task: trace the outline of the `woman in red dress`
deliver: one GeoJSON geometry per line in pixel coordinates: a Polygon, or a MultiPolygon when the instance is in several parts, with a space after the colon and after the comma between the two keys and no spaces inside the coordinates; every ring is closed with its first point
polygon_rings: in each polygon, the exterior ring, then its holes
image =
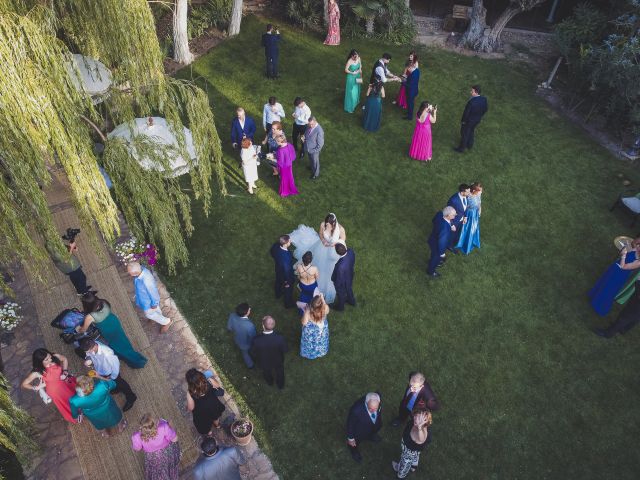
{"type": "Polygon", "coordinates": [[[340,11],[337,2],[334,0],[329,0],[327,5],[328,21],[328,31],[327,36],[324,42],[325,45],[336,46],[340,44],[340,27],[339,23],[340,17],[340,11]]]}
{"type": "Polygon", "coordinates": [[[406,79],[415,69],[419,67],[417,54],[413,51],[411,51],[405,64],[405,68],[401,76],[402,78],[402,82],[399,90],[395,100],[393,103],[400,107],[404,109],[408,108],[407,102],[406,91],[406,79]]]}
{"type": "Polygon", "coordinates": [[[66,420],[72,423],[78,423],[78,420],[74,419],[71,414],[71,410],[69,401],[71,397],[75,395],[76,379],[68,374],[68,362],[67,358],[60,354],[53,353],[43,348],[39,348],[34,351],[32,356],[33,368],[32,372],[24,379],[21,385],[25,389],[37,391],[43,388],[66,420]],[[39,381],[36,385],[32,385],[35,379],[39,381]]]}

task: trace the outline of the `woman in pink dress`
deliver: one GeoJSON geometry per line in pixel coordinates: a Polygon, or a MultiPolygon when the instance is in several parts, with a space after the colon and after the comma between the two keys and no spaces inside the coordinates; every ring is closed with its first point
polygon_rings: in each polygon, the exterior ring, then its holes
{"type": "Polygon", "coordinates": [[[296,195],[299,193],[295,185],[292,169],[292,165],[296,158],[295,150],[292,145],[288,144],[284,135],[280,135],[276,139],[278,145],[278,149],[275,154],[280,178],[279,194],[283,197],[291,195],[296,195]]]}
{"type": "Polygon", "coordinates": [[[334,0],[329,0],[327,5],[328,21],[328,31],[327,36],[324,42],[325,45],[336,46],[340,44],[340,27],[339,23],[340,17],[340,11],[336,1],[334,0]]]}
{"type": "Polygon", "coordinates": [[[395,100],[393,103],[402,108],[407,110],[406,84],[406,80],[409,75],[417,68],[419,68],[418,57],[415,51],[411,51],[405,64],[405,68],[401,76],[402,82],[399,90],[395,100]]]}
{"type": "Polygon", "coordinates": [[[68,359],[62,355],[53,353],[43,348],[37,348],[32,355],[32,360],[33,368],[31,373],[25,378],[21,384],[22,388],[28,389],[36,391],[43,388],[64,418],[66,420],[72,423],[78,423],[78,420],[74,419],[71,413],[70,400],[75,394],[76,381],[75,377],[70,376],[67,369],[68,365],[68,359]],[[37,384],[33,385],[34,380],[38,380],[37,384]]]}
{"type": "Polygon", "coordinates": [[[409,153],[409,156],[413,159],[421,161],[430,161],[432,157],[432,139],[431,124],[436,123],[437,111],[437,106],[431,106],[427,100],[421,103],[417,114],[416,125],[414,131],[409,153]]]}

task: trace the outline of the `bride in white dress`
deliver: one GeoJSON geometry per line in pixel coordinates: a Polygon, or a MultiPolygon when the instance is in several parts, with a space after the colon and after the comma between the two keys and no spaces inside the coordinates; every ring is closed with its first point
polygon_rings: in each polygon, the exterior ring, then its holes
{"type": "Polygon", "coordinates": [[[346,234],[344,229],[338,222],[335,213],[329,213],[321,224],[318,232],[306,225],[299,225],[297,229],[290,234],[290,239],[295,247],[294,256],[297,260],[301,260],[302,256],[308,251],[312,251],[314,264],[318,269],[319,273],[318,282],[318,288],[323,293],[326,303],[332,303],[335,298],[335,288],[331,278],[334,267],[339,257],[334,248],[336,243],[342,243],[346,245],[346,234]]]}

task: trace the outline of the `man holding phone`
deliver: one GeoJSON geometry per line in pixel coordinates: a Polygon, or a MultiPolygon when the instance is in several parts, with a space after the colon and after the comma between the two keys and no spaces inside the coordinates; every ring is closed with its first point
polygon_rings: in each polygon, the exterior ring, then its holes
{"type": "Polygon", "coordinates": [[[266,70],[266,74],[267,78],[274,79],[279,78],[278,69],[279,50],[280,34],[278,28],[273,26],[272,24],[267,24],[267,32],[262,35],[262,41],[261,43],[265,50],[266,70]]]}

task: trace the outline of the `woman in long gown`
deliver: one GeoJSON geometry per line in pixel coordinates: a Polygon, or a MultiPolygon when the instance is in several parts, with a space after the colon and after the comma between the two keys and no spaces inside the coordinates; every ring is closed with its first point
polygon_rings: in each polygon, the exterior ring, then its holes
{"type": "Polygon", "coordinates": [[[83,324],[75,329],[79,332],[85,332],[93,321],[104,339],[114,351],[118,357],[124,361],[130,368],[143,368],[147,362],[147,358],[135,350],[132,345],[122,327],[120,320],[116,315],[112,313],[110,304],[106,300],[98,298],[95,294],[88,292],[82,298],[83,310],[86,316],[83,324]]]}
{"type": "Polygon", "coordinates": [[[248,193],[253,194],[253,189],[257,187],[255,183],[258,179],[257,162],[258,156],[250,138],[246,138],[242,140],[241,147],[241,155],[243,174],[248,186],[248,193]]]}
{"type": "Polygon", "coordinates": [[[21,387],[28,390],[38,391],[43,388],[64,418],[66,420],[71,423],[79,423],[71,414],[70,400],[76,393],[76,378],[68,375],[68,361],[66,357],[60,354],[53,353],[43,348],[39,348],[34,351],[32,355],[32,371],[22,382],[21,387]],[[31,385],[37,378],[39,381],[37,385],[31,385]]]}
{"type": "Polygon", "coordinates": [[[459,249],[467,256],[473,248],[480,248],[480,227],[481,205],[481,197],[483,190],[482,184],[478,183],[473,183],[470,188],[470,196],[467,197],[467,206],[466,215],[467,221],[462,226],[459,240],[455,248],[459,249]]]}
{"type": "Polygon", "coordinates": [[[208,378],[201,372],[193,368],[188,370],[185,376],[188,386],[186,398],[187,409],[193,413],[193,421],[197,431],[202,435],[212,435],[214,428],[218,429],[221,428],[219,419],[224,411],[225,407],[218,398],[224,395],[224,391],[218,381],[213,378],[208,378]]]}
{"type": "Polygon", "coordinates": [[[340,44],[340,27],[339,23],[340,17],[340,11],[337,2],[334,0],[329,0],[327,5],[328,19],[328,32],[326,38],[324,42],[325,45],[336,46],[340,44]]]}
{"type": "Polygon", "coordinates": [[[593,288],[588,293],[592,307],[600,316],[605,316],[611,309],[615,298],[630,278],[633,270],[640,268],[640,238],[637,238],[631,243],[629,251],[625,248],[621,250],[621,255],[620,260],[613,263],[598,280],[593,288]]]}
{"type": "Polygon", "coordinates": [[[405,64],[405,68],[401,76],[402,82],[395,100],[393,103],[400,107],[404,109],[408,108],[406,92],[406,81],[410,74],[419,67],[417,54],[413,51],[411,51],[405,64]]]}
{"type": "Polygon", "coordinates": [[[344,104],[344,110],[349,113],[353,113],[359,102],[361,90],[362,76],[362,67],[361,60],[357,51],[352,49],[348,56],[344,71],[346,74],[346,82],[344,104]]]}
{"type": "Polygon", "coordinates": [[[321,293],[314,297],[311,302],[306,308],[302,318],[302,331],[300,349],[300,355],[305,358],[310,359],[315,359],[327,355],[329,348],[329,326],[327,316],[330,310],[321,293]]]}
{"type": "Polygon", "coordinates": [[[427,100],[421,103],[416,116],[416,123],[409,152],[410,158],[421,161],[430,161],[432,157],[432,137],[431,124],[436,123],[437,117],[437,108],[430,105],[427,100]]]}
{"type": "Polygon", "coordinates": [[[302,256],[302,260],[295,265],[295,273],[299,280],[300,293],[297,302],[296,302],[300,315],[303,315],[305,309],[312,299],[319,292],[318,285],[319,272],[317,268],[312,264],[313,256],[312,252],[308,251],[302,256]]]}
{"type": "Polygon", "coordinates": [[[327,303],[332,303],[335,298],[335,288],[331,278],[335,264],[338,261],[339,257],[334,248],[336,243],[342,243],[346,245],[346,233],[344,229],[338,222],[335,214],[329,213],[321,224],[318,232],[313,229],[305,225],[301,225],[294,231],[290,235],[290,240],[295,245],[294,256],[299,261],[307,251],[312,252],[314,262],[319,274],[318,279],[318,287],[327,303]]]}
{"type": "Polygon", "coordinates": [[[379,130],[381,122],[382,108],[382,100],[385,96],[385,93],[383,83],[377,75],[376,76],[374,83],[369,85],[367,92],[367,98],[364,106],[363,123],[363,128],[368,131],[375,132],[379,130]]]}
{"type": "Polygon", "coordinates": [[[290,195],[296,195],[299,193],[296,187],[293,175],[292,165],[296,158],[295,148],[290,144],[288,144],[284,135],[281,135],[276,138],[278,145],[278,149],[275,154],[277,163],[278,173],[280,177],[279,193],[282,198],[290,195]]]}

